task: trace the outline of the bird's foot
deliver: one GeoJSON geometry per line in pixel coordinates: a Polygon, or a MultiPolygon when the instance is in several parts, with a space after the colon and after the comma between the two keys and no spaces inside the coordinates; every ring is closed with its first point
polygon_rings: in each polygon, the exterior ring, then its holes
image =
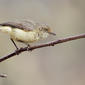
{"type": "Polygon", "coordinates": [[[27,47],[27,51],[29,51],[30,46],[31,47],[28,43],[27,47]]]}
{"type": "Polygon", "coordinates": [[[16,55],[19,55],[19,49],[18,47],[15,51],[16,55]]]}

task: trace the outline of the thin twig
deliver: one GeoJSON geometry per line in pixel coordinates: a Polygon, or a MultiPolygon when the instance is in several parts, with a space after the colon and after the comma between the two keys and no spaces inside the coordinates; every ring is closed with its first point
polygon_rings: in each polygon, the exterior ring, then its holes
{"type": "Polygon", "coordinates": [[[8,76],[5,74],[0,74],[0,77],[5,78],[8,76]]]}
{"type": "Polygon", "coordinates": [[[27,48],[28,47],[22,48],[21,48],[18,50],[13,52],[8,55],[4,56],[5,57],[0,58],[0,62],[4,61],[12,57],[25,51],[32,51],[32,50],[44,47],[53,46],[57,44],[58,44],[70,41],[78,39],[85,38],[85,34],[80,34],[82,35],[78,35],[65,38],[56,40],[57,41],[53,41],[46,44],[42,44],[40,45],[34,46],[27,48]]]}

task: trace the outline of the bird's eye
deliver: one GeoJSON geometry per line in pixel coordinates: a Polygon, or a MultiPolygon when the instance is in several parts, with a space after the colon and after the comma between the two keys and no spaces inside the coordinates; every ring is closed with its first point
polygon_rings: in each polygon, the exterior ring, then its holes
{"type": "Polygon", "coordinates": [[[48,29],[45,29],[45,31],[48,31],[48,29]]]}

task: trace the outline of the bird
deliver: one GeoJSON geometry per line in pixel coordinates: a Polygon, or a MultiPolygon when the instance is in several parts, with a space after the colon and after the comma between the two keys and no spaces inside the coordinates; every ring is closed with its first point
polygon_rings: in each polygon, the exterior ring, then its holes
{"type": "Polygon", "coordinates": [[[46,38],[50,35],[57,35],[55,33],[51,32],[51,28],[46,24],[43,24],[35,22],[31,20],[24,20],[26,21],[22,21],[14,22],[16,21],[9,22],[5,22],[0,24],[0,31],[6,33],[10,36],[10,39],[18,51],[18,49],[19,49],[15,42],[16,41],[21,42],[25,44],[29,47],[30,47],[30,43],[36,42],[37,41],[42,40],[46,38]]]}

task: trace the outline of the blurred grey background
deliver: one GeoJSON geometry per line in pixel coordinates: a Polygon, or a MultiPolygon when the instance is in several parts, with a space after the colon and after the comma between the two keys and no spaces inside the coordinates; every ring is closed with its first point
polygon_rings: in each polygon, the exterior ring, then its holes
{"type": "MultiPolygon", "coordinates": [[[[49,47],[35,50],[31,52],[26,52],[22,53],[19,55],[9,59],[1,63],[0,64],[0,73],[3,73],[8,75],[6,79],[0,78],[0,85],[85,85],[85,39],[81,39],[79,40],[71,41],[66,43],[60,44],[53,47],[49,47]]],[[[0,23],[8,21],[11,21],[25,19],[31,19],[36,21],[37,22],[47,23],[51,28],[53,32],[54,32],[58,35],[55,37],[50,36],[48,39],[37,43],[35,43],[31,45],[46,43],[59,38],[62,38],[83,33],[85,33],[85,1],[83,0],[0,0],[0,23]]],[[[15,48],[10,40],[8,35],[0,32],[0,57],[1,57],[10,53],[14,51],[16,49],[15,48]]],[[[23,44],[17,43],[17,44],[19,47],[24,46],[23,44]]]]}

